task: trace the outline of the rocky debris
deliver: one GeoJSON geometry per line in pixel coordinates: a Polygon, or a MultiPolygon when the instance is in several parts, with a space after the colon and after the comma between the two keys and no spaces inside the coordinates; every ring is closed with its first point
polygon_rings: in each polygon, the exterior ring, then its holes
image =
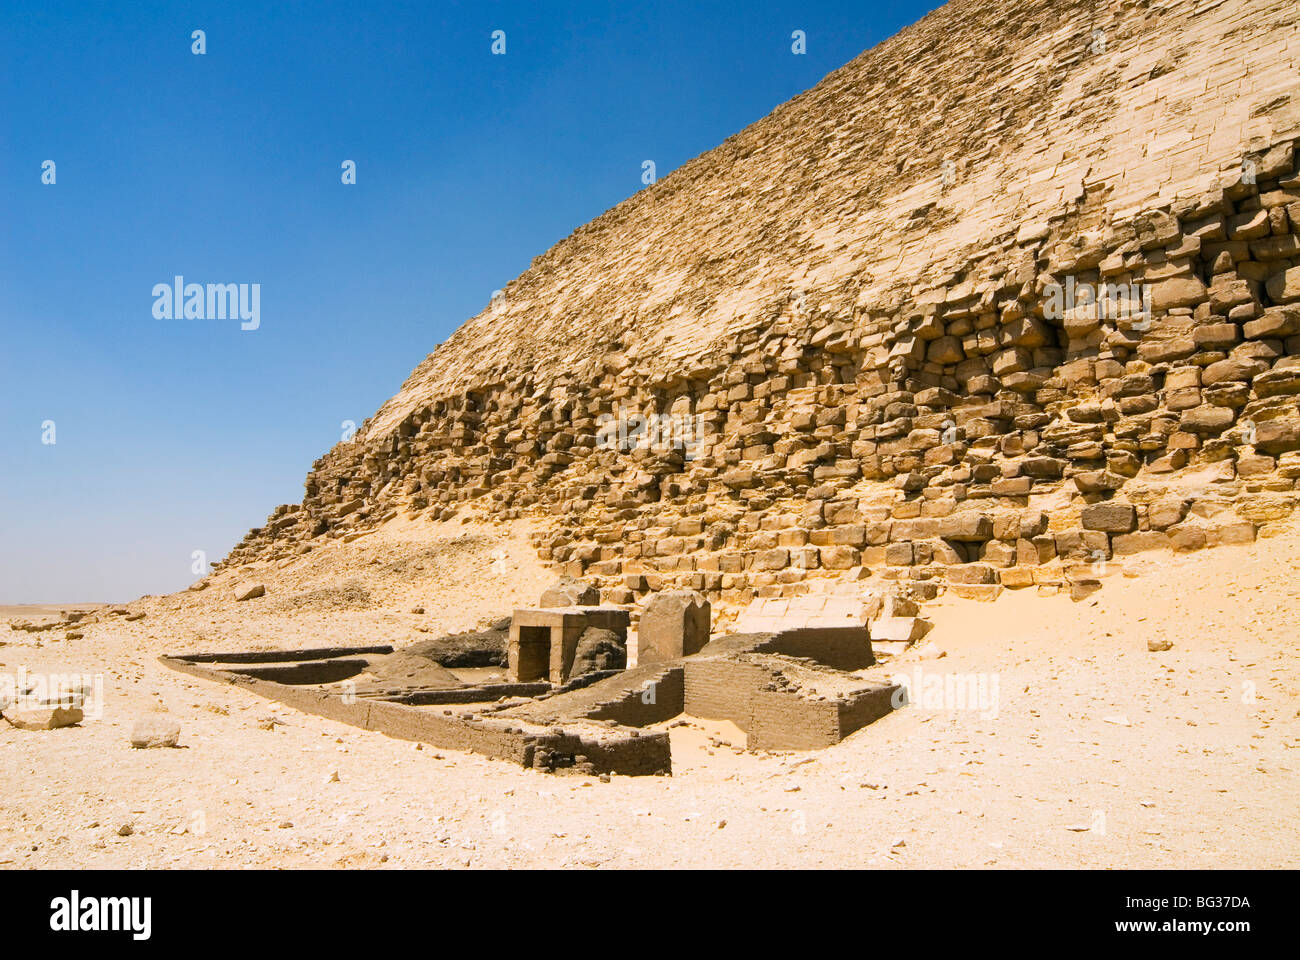
{"type": "Polygon", "coordinates": [[[560,579],[555,585],[543,592],[539,601],[539,607],[550,608],[573,606],[592,606],[600,604],[600,592],[596,587],[566,576],[560,579]]]}
{"type": "Polygon", "coordinates": [[[903,595],[895,590],[874,598],[870,611],[873,615],[869,628],[873,652],[877,654],[898,655],[925,637],[934,626],[930,621],[919,616],[920,605],[915,599],[903,595]]]}
{"type": "Polygon", "coordinates": [[[923,639],[934,625],[929,621],[919,617],[885,617],[873,622],[870,628],[873,647],[881,642],[890,642],[910,645],[923,639]]]}
{"type": "Polygon", "coordinates": [[[570,673],[571,679],[594,671],[624,669],[627,665],[627,649],[618,634],[610,630],[588,626],[580,636],[576,647],[573,667],[570,673]]]}
{"type": "Polygon", "coordinates": [[[409,648],[404,648],[390,654],[371,658],[364,674],[355,681],[357,693],[363,693],[394,690],[438,689],[442,690],[463,688],[467,685],[438,662],[409,648]]]}
{"type": "Polygon", "coordinates": [[[1149,639],[1147,643],[1148,652],[1164,652],[1173,648],[1173,642],[1166,639],[1149,639]]]}
{"type": "Polygon", "coordinates": [[[181,729],[179,721],[165,716],[151,715],[138,718],[131,728],[130,741],[132,746],[137,749],[172,747],[178,746],[181,729]]]}
{"type": "Polygon", "coordinates": [[[510,617],[505,617],[491,623],[487,629],[450,635],[443,637],[418,641],[402,648],[400,652],[430,660],[445,667],[505,667],[507,663],[507,652],[510,624],[510,617]]]}
{"type": "Polygon", "coordinates": [[[10,630],[31,633],[38,633],[60,629],[69,626],[67,622],[60,620],[45,622],[36,622],[23,619],[14,619],[9,621],[10,630]]]}
{"type": "Polygon", "coordinates": [[[234,593],[234,599],[237,601],[244,601],[264,596],[266,592],[264,584],[260,583],[246,583],[236,586],[234,593]]]}
{"type": "Polygon", "coordinates": [[[293,614],[304,611],[349,611],[370,609],[376,605],[369,589],[361,579],[353,577],[338,583],[321,586],[290,595],[279,595],[267,603],[268,613],[293,614]]]}
{"type": "Polygon", "coordinates": [[[29,706],[4,710],[4,717],[13,727],[23,730],[50,730],[79,724],[84,718],[83,710],[76,706],[29,706]]]}

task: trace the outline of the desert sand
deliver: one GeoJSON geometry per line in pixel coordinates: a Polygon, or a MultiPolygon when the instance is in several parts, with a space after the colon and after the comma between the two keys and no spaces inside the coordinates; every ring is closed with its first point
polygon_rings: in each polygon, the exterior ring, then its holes
{"type": "MultiPolygon", "coordinates": [[[[236,604],[231,585],[247,571],[214,576],[204,590],[130,603],[144,618],[130,622],[103,612],[77,628],[83,637],[1,630],[0,669],[103,675],[102,707],[73,728],[25,732],[0,723],[0,769],[7,795],[0,819],[0,864],[10,868],[479,867],[1295,867],[1300,859],[1294,824],[1300,809],[1295,750],[1300,746],[1300,670],[1293,655],[1300,618],[1300,528],[1292,525],[1257,543],[1186,554],[1155,551],[1109,565],[1103,590],[1080,602],[1018,589],[988,603],[946,597],[924,608],[936,626],[925,641],[873,671],[914,677],[982,675],[995,700],[960,710],[918,700],[823,751],[749,753],[742,732],[728,723],[682,719],[671,725],[674,775],[636,778],[546,774],[477,756],[402,741],[300,713],[247,692],[169,671],[155,659],[162,653],[390,642],[400,646],[439,631],[467,629],[529,602],[553,579],[527,546],[524,526],[394,521],[354,543],[332,545],[254,573],[266,584],[266,596],[236,604]],[[179,749],[135,750],[127,738],[134,720],[160,709],[182,725],[179,749]],[[1171,640],[1173,648],[1153,653],[1150,640],[1171,640]]],[[[66,607],[4,609],[4,617],[35,619],[66,607]]]]}

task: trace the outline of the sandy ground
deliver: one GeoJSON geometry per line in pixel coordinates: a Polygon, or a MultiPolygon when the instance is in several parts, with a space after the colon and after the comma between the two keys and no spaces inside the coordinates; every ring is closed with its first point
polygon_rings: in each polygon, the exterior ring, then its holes
{"type": "MultiPolygon", "coordinates": [[[[0,672],[102,674],[102,704],[80,726],[33,733],[0,724],[0,865],[8,867],[855,867],[1293,867],[1299,865],[1300,668],[1294,655],[1300,617],[1300,528],[1251,545],[1189,555],[1149,554],[1113,569],[1104,589],[1081,603],[1019,590],[988,604],[952,599],[927,608],[936,625],[927,641],[888,666],[912,679],[914,703],[820,753],[747,753],[743,734],[730,724],[689,720],[672,725],[674,776],[651,778],[551,776],[480,757],[403,742],[297,712],[248,693],[168,671],[154,659],[162,652],[400,642],[481,623],[535,597],[553,579],[536,561],[522,528],[397,523],[346,547],[337,544],[256,572],[268,595],[236,605],[229,597],[233,572],[216,577],[205,590],[132,603],[144,620],[90,623],[79,640],[0,629],[0,672]],[[181,722],[181,749],[133,750],[127,737],[134,719],[160,708],[181,722]],[[1148,639],[1169,639],[1173,649],[1150,653],[1148,639]]],[[[38,617],[42,611],[4,609],[0,616],[38,617]]]]}

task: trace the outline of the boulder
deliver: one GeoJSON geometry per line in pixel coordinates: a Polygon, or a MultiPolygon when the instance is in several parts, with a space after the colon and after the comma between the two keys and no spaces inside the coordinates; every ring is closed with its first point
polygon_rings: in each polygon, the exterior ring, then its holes
{"type": "Polygon", "coordinates": [[[587,627],[579,638],[570,677],[577,677],[595,671],[627,668],[627,651],[624,643],[617,633],[607,629],[587,627]]]}
{"type": "Polygon", "coordinates": [[[265,586],[261,583],[247,583],[239,585],[235,589],[235,601],[243,601],[260,597],[266,594],[265,586]]]}
{"type": "Polygon", "coordinates": [[[539,602],[539,607],[548,608],[600,605],[600,591],[594,586],[567,576],[562,578],[554,585],[542,593],[539,602]]]}
{"type": "Polygon", "coordinates": [[[133,747],[142,749],[147,748],[177,747],[180,733],[180,722],[165,716],[147,716],[139,718],[133,725],[130,736],[130,741],[133,747]]]}
{"type": "Polygon", "coordinates": [[[929,620],[913,616],[894,616],[881,618],[871,623],[870,632],[872,643],[883,642],[910,644],[918,642],[925,637],[933,625],[929,620]]]}
{"type": "Polygon", "coordinates": [[[84,714],[81,708],[73,706],[40,706],[6,710],[4,717],[15,728],[26,730],[48,730],[75,725],[83,720],[84,714]]]}

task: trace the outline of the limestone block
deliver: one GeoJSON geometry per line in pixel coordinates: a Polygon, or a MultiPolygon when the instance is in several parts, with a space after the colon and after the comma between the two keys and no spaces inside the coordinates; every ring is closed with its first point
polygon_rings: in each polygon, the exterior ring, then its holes
{"type": "Polygon", "coordinates": [[[709,639],[711,623],[711,605],[702,595],[694,591],[666,591],[653,596],[646,605],[638,626],[638,665],[669,660],[696,653],[706,645],[709,639]]]}
{"type": "Polygon", "coordinates": [[[555,585],[544,591],[539,600],[539,606],[543,608],[554,608],[574,606],[592,606],[600,604],[600,593],[596,587],[570,577],[562,577],[555,585]]]}
{"type": "Polygon", "coordinates": [[[172,747],[177,747],[180,734],[180,725],[178,721],[165,716],[145,716],[137,720],[133,725],[130,736],[131,745],[138,749],[172,747]]]}
{"type": "Polygon", "coordinates": [[[1106,501],[1085,506],[1081,512],[1081,524],[1087,530],[1095,530],[1110,533],[1127,534],[1137,529],[1137,519],[1136,510],[1133,504],[1119,501],[1106,501]]]}
{"type": "Polygon", "coordinates": [[[84,717],[83,711],[80,707],[50,706],[36,706],[7,710],[4,714],[5,719],[16,728],[24,730],[48,730],[75,725],[81,722],[84,717]]]}

